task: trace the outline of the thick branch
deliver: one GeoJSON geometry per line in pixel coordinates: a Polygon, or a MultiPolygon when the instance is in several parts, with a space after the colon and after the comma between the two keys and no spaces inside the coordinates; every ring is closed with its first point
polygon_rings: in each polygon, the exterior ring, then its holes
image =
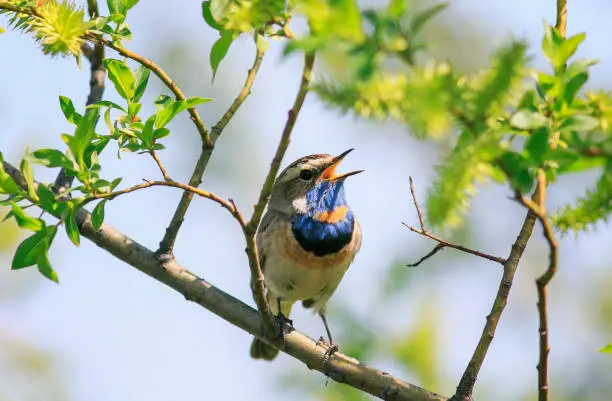
{"type": "Polygon", "coordinates": [[[244,230],[247,246],[245,250],[247,254],[251,271],[253,295],[260,313],[269,331],[274,325],[269,312],[269,308],[265,296],[264,283],[264,279],[261,268],[255,238],[256,231],[260,223],[277,175],[280,168],[281,163],[290,141],[290,136],[309,89],[315,58],[314,53],[306,53],[300,86],[293,106],[289,112],[287,120],[279,143],[263,186],[262,187],[258,201],[254,208],[253,215],[244,230]]]}
{"type": "MultiPolygon", "coordinates": [[[[285,333],[283,340],[270,340],[262,324],[259,314],[251,307],[190,272],[174,260],[160,261],[155,253],[105,223],[96,232],[91,222],[91,215],[81,208],[76,215],[77,224],[82,235],[119,259],[180,293],[188,300],[198,304],[239,328],[280,349],[303,363],[310,369],[319,371],[338,382],[346,384],[385,400],[424,401],[445,401],[444,397],[398,379],[387,373],[368,366],[349,356],[337,352],[326,359],[327,348],[296,330],[285,333]]],[[[19,170],[4,161],[3,167],[6,172],[11,175],[17,184],[26,189],[27,185],[19,170]]]]}
{"type": "MultiPolygon", "coordinates": [[[[213,146],[235,113],[240,107],[250,93],[263,58],[263,53],[257,48],[255,59],[251,68],[249,70],[245,82],[241,91],[219,121],[212,129],[211,141],[213,146]]],[[[169,258],[172,255],[175,241],[193,196],[192,192],[186,191],[183,194],[173,216],[159,245],[158,255],[164,255],[169,258]]],[[[193,187],[199,186],[211,155],[213,147],[203,146],[199,157],[193,172],[189,181],[189,185],[193,187]]]]}

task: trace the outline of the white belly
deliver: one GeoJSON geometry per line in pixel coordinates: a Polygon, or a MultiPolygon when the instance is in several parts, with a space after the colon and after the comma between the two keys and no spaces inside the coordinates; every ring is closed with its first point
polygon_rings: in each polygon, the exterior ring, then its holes
{"type": "MultiPolygon", "coordinates": [[[[350,243],[337,253],[321,256],[316,256],[312,253],[304,250],[297,241],[294,236],[289,222],[283,221],[275,226],[275,232],[266,233],[267,240],[260,244],[265,247],[265,258],[264,275],[266,286],[272,293],[272,297],[280,297],[284,303],[292,304],[300,300],[314,300],[312,307],[317,311],[323,308],[337,287],[352,261],[360,246],[359,226],[355,223],[355,229],[350,243]]],[[[269,302],[275,302],[271,298],[269,302]]]]}

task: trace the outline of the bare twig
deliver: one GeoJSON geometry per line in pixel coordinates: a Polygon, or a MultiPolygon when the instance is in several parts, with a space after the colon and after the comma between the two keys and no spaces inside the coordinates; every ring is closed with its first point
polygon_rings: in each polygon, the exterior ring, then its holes
{"type": "Polygon", "coordinates": [[[445,245],[441,243],[438,243],[432,250],[420,259],[417,262],[406,265],[406,267],[416,267],[420,265],[423,262],[436,254],[440,251],[445,248],[445,245]]]}
{"type": "Polygon", "coordinates": [[[419,206],[415,192],[413,182],[413,180],[411,176],[409,176],[410,187],[411,193],[415,207],[417,211],[418,216],[420,225],[421,226],[421,230],[423,233],[427,232],[425,228],[424,220],[423,215],[419,206]]]}
{"type": "MultiPolygon", "coordinates": [[[[99,230],[95,230],[91,222],[91,215],[82,208],[76,215],[77,224],[82,235],[122,261],[182,294],[186,299],[199,305],[239,328],[280,349],[303,363],[309,368],[321,372],[332,379],[361,390],[385,400],[404,401],[445,401],[447,398],[398,379],[388,373],[371,367],[339,352],[333,353],[324,364],[327,348],[296,330],[285,333],[283,338],[284,348],[279,339],[274,340],[270,339],[262,324],[259,314],[249,306],[194,274],[173,260],[161,262],[155,253],[107,224],[102,224],[99,230]]],[[[19,170],[4,161],[3,168],[22,188],[27,188],[26,182],[19,170]]],[[[165,181],[159,185],[168,185],[165,181]]]]}
{"type": "MultiPolygon", "coordinates": [[[[211,130],[211,140],[214,145],[228,123],[250,93],[263,58],[263,53],[257,48],[255,59],[252,66],[249,70],[244,84],[242,90],[215,126],[211,130]]],[[[171,257],[176,239],[188,208],[193,197],[193,193],[186,191],[182,196],[172,218],[160,243],[157,254],[166,258],[171,257]]],[[[193,187],[199,186],[211,155],[213,148],[211,147],[203,146],[199,157],[193,172],[189,181],[189,185],[193,187]]]]}
{"type": "Polygon", "coordinates": [[[283,158],[290,141],[290,136],[309,89],[315,58],[314,53],[306,53],[304,63],[301,82],[296,97],[293,107],[289,110],[287,120],[280,140],[265,181],[262,187],[257,204],[255,205],[253,215],[244,230],[247,246],[245,250],[249,260],[249,265],[251,270],[253,295],[259,311],[270,334],[274,326],[274,322],[271,318],[271,314],[265,297],[264,282],[264,278],[261,269],[257,246],[256,247],[255,235],[270,195],[283,158]]]}
{"type": "MultiPolygon", "coordinates": [[[[82,49],[84,54],[90,63],[91,72],[89,84],[90,84],[90,90],[86,101],[86,105],[96,103],[102,100],[105,84],[106,73],[103,62],[105,55],[105,48],[103,44],[99,43],[94,44],[93,49],[84,42],[82,49]]],[[[61,169],[57,177],[53,186],[53,190],[55,194],[63,194],[71,187],[75,177],[66,175],[65,170],[61,169]]],[[[87,0],[88,13],[91,19],[99,16],[97,0],[87,0]]]]}
{"type": "Polygon", "coordinates": [[[173,181],[168,174],[167,171],[165,167],[159,158],[155,150],[151,150],[153,151],[149,152],[152,157],[156,163],[161,172],[164,179],[164,180],[169,181],[173,181]]]}
{"type": "Polygon", "coordinates": [[[538,298],[537,306],[539,319],[539,359],[537,367],[538,373],[538,401],[546,401],[549,399],[548,369],[548,355],[550,351],[548,336],[547,293],[547,286],[553,278],[556,273],[558,264],[558,243],[555,237],[554,232],[546,213],[544,203],[537,205],[519,193],[517,193],[517,199],[532,213],[536,215],[542,226],[543,232],[549,247],[549,262],[548,267],[544,274],[537,278],[536,283],[538,298]]]}
{"type": "Polygon", "coordinates": [[[410,267],[416,266],[436,254],[440,250],[445,247],[451,248],[496,262],[503,265],[506,261],[506,260],[500,257],[494,256],[471,249],[464,246],[451,243],[431,234],[426,230],[422,213],[417,199],[415,193],[412,177],[409,177],[410,184],[410,188],[414,204],[418,215],[421,228],[420,230],[411,226],[404,222],[402,224],[414,232],[429,238],[439,243],[433,250],[414,264],[407,265],[410,267]]]}

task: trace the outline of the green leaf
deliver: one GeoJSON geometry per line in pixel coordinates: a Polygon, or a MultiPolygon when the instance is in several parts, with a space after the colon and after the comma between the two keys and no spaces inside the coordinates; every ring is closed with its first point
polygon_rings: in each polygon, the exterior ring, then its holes
{"type": "Polygon", "coordinates": [[[96,206],[92,212],[91,217],[92,225],[93,227],[96,231],[100,229],[102,223],[103,223],[105,215],[104,207],[105,207],[106,200],[101,200],[96,206]]]}
{"type": "Polygon", "coordinates": [[[85,115],[77,125],[74,136],[67,135],[63,135],[63,139],[67,142],[68,146],[81,169],[85,169],[85,150],[92,141],[95,131],[95,125],[97,121],[99,113],[99,109],[94,108],[92,109],[88,109],[85,115]]]}
{"type": "Polygon", "coordinates": [[[41,164],[51,168],[59,167],[71,170],[74,169],[74,163],[65,155],[60,151],[56,149],[39,149],[32,153],[33,157],[41,164]]]}
{"type": "Polygon", "coordinates": [[[39,198],[40,205],[42,209],[51,214],[55,214],[55,209],[54,207],[56,203],[55,196],[51,190],[47,186],[43,184],[39,184],[37,188],[37,194],[39,198]]]}
{"type": "Polygon", "coordinates": [[[174,103],[174,101],[170,96],[164,95],[162,94],[157,97],[154,102],[154,106],[156,111],[158,112],[163,109],[170,106],[170,105],[174,103]]]}
{"type": "Polygon", "coordinates": [[[107,4],[109,11],[110,14],[119,14],[124,15],[125,8],[124,7],[124,2],[121,0],[107,0],[107,4]]]}
{"type": "Polygon", "coordinates": [[[77,246],[80,246],[80,235],[77,223],[75,217],[76,210],[72,209],[64,221],[65,228],[68,236],[73,243],[77,246]]]}
{"type": "Polygon", "coordinates": [[[129,101],[130,101],[134,98],[135,90],[135,78],[130,68],[122,61],[114,59],[105,59],[104,64],[108,74],[108,78],[112,81],[116,89],[120,96],[129,101]]]}
{"type": "Polygon", "coordinates": [[[499,160],[500,166],[509,178],[513,187],[523,193],[528,193],[533,186],[534,180],[534,173],[529,169],[530,164],[523,155],[512,151],[505,151],[501,156],[499,160]]]}
{"type": "Polygon", "coordinates": [[[130,9],[134,7],[139,1],[140,0],[122,0],[123,5],[126,12],[130,9]]]}
{"type": "Polygon", "coordinates": [[[162,108],[157,111],[157,118],[155,122],[155,128],[162,128],[166,125],[179,113],[187,109],[195,106],[199,104],[211,101],[212,99],[209,98],[193,97],[180,101],[171,101],[167,102],[164,98],[164,103],[166,106],[162,108]]]}
{"type": "Polygon", "coordinates": [[[45,227],[45,223],[40,219],[35,218],[25,213],[23,209],[13,202],[11,203],[12,212],[16,220],[19,227],[27,229],[34,231],[41,231],[45,227]]]}
{"type": "Polygon", "coordinates": [[[390,0],[390,1],[387,7],[387,14],[392,17],[398,18],[402,16],[403,16],[406,11],[407,7],[407,1],[405,0],[390,0]]]}
{"type": "Polygon", "coordinates": [[[142,65],[135,70],[135,74],[136,88],[134,94],[133,102],[138,102],[143,95],[147,85],[150,74],[150,70],[142,65]]]}
{"type": "Polygon", "coordinates": [[[609,344],[604,347],[598,350],[597,352],[606,353],[612,353],[612,344],[609,344]]]}
{"type": "Polygon", "coordinates": [[[157,115],[154,114],[148,118],[140,134],[140,138],[143,143],[143,149],[152,150],[153,145],[154,137],[153,129],[157,115]]]}
{"type": "MultiPolygon", "coordinates": [[[[447,7],[449,5],[445,3],[441,3],[424,10],[416,13],[412,20],[411,26],[413,31],[418,32],[424,24],[447,7]]],[[[388,6],[391,7],[391,4],[388,6]]]]}
{"type": "Polygon", "coordinates": [[[39,272],[44,276],[54,282],[59,283],[59,279],[57,273],[53,269],[48,258],[47,250],[45,247],[44,251],[39,253],[37,259],[37,263],[39,272]]]}
{"type": "Polygon", "coordinates": [[[70,98],[64,96],[60,96],[59,99],[61,108],[64,115],[69,122],[73,124],[78,124],[78,123],[82,117],[76,110],[70,98]]]}
{"type": "Polygon", "coordinates": [[[547,124],[547,120],[544,116],[539,113],[526,110],[520,110],[510,118],[510,124],[514,127],[518,129],[525,130],[531,130],[543,127],[547,124]]]}
{"type": "Polygon", "coordinates": [[[223,28],[215,19],[212,14],[211,9],[211,2],[209,1],[204,1],[202,4],[202,9],[203,17],[208,26],[209,26],[214,29],[219,31],[223,30],[223,28]]]}
{"type": "Polygon", "coordinates": [[[587,115],[581,114],[578,114],[567,117],[563,121],[560,128],[563,130],[582,132],[586,132],[591,131],[595,129],[599,126],[599,122],[597,118],[587,115]]]}
{"type": "Polygon", "coordinates": [[[34,182],[33,171],[29,162],[24,158],[21,162],[20,169],[22,173],[27,184],[27,189],[29,197],[33,199],[37,200],[37,196],[34,189],[34,182]]]}
{"type": "Polygon", "coordinates": [[[121,106],[111,101],[105,100],[101,100],[101,101],[88,105],[87,108],[97,108],[106,107],[120,110],[126,113],[128,112],[121,106]]]}
{"type": "Polygon", "coordinates": [[[55,226],[49,226],[44,230],[39,231],[22,241],[15,252],[12,263],[11,268],[15,270],[35,265],[39,254],[46,251],[53,239],[57,230],[55,226]]]}
{"type": "Polygon", "coordinates": [[[213,45],[211,49],[210,56],[210,63],[213,74],[212,75],[213,82],[220,63],[226,55],[234,39],[234,34],[229,31],[222,31],[221,36],[213,45]]]}
{"type": "Polygon", "coordinates": [[[530,136],[525,145],[525,149],[527,153],[535,163],[539,165],[543,163],[550,149],[549,142],[549,131],[547,127],[538,129],[530,136]]]}
{"type": "Polygon", "coordinates": [[[265,53],[269,48],[270,47],[270,43],[266,40],[264,36],[256,33],[256,38],[255,40],[257,49],[262,53],[265,53]]]}

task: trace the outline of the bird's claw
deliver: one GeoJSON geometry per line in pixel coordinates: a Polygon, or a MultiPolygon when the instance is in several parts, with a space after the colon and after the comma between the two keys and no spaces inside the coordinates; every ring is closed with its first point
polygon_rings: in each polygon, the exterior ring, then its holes
{"type": "Polygon", "coordinates": [[[293,321],[285,316],[281,313],[280,312],[277,316],[277,320],[279,325],[279,333],[280,337],[284,342],[285,328],[289,329],[286,331],[289,332],[294,329],[293,326],[293,321]]]}
{"type": "Polygon", "coordinates": [[[317,341],[316,345],[319,346],[323,346],[327,348],[325,353],[323,357],[323,363],[326,364],[329,360],[333,354],[339,351],[339,347],[338,344],[333,344],[335,343],[328,344],[326,340],[321,336],[319,340],[317,341]]]}

